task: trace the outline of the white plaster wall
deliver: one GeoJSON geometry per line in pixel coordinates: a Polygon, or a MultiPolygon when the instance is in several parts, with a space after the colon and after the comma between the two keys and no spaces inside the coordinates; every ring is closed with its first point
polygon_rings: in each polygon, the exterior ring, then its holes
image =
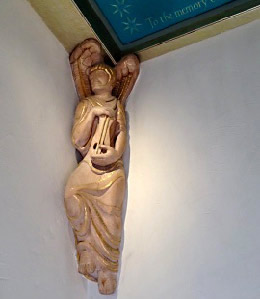
{"type": "Polygon", "coordinates": [[[260,22],[257,21],[247,25],[144,63],[139,81],[135,90],[128,102],[128,108],[130,123],[130,161],[128,187],[128,198],[125,222],[124,244],[118,293],[116,298],[183,299],[260,299],[260,110],[260,22]]]}
{"type": "MultiPolygon", "coordinates": [[[[260,158],[259,154],[260,140],[260,86],[259,82],[260,22],[255,22],[221,35],[144,63],[140,79],[128,103],[130,134],[129,147],[125,156],[126,166],[129,170],[127,207],[123,240],[122,266],[120,270],[118,293],[108,298],[133,299],[258,299],[260,295],[260,209],[259,194],[260,158]]],[[[0,212],[0,299],[47,299],[105,298],[98,294],[96,284],[85,282],[77,273],[73,240],[63,208],[63,187],[67,176],[75,166],[74,151],[70,143],[70,130],[76,98],[65,51],[25,1],[2,0],[0,12],[0,100],[1,104],[0,117],[0,185],[1,189],[0,212]]]]}
{"type": "Polygon", "coordinates": [[[0,211],[0,299],[81,299],[86,298],[86,284],[77,273],[74,251],[73,237],[69,228],[63,205],[63,192],[65,181],[70,172],[75,166],[74,151],[70,143],[70,133],[74,107],[76,102],[76,97],[69,67],[67,54],[64,49],[25,0],[2,0],[0,6],[0,128],[0,188],[1,192],[0,211]]]}
{"type": "MultiPolygon", "coordinates": [[[[130,157],[128,187],[128,197],[124,233],[124,242],[118,292],[110,298],[126,299],[260,299],[260,293],[260,104],[260,22],[258,21],[215,37],[168,54],[142,64],[142,72],[137,85],[128,102],[130,134],[130,157]]],[[[89,298],[94,299],[103,298],[96,293],[94,286],[90,285],[89,298]]]]}

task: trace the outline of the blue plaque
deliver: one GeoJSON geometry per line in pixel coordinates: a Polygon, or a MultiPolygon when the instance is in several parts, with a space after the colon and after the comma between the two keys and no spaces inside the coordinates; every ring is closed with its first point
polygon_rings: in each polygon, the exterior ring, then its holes
{"type": "Polygon", "coordinates": [[[93,0],[102,14],[114,30],[115,34],[122,44],[127,44],[135,41],[171,26],[180,22],[197,16],[235,0],[153,0],[93,0]]]}
{"type": "Polygon", "coordinates": [[[212,25],[214,23],[252,9],[260,5],[260,0],[73,0],[91,25],[97,35],[108,50],[113,58],[117,60],[124,55],[128,53],[135,52],[152,47],[198,30],[203,27],[212,25]]]}

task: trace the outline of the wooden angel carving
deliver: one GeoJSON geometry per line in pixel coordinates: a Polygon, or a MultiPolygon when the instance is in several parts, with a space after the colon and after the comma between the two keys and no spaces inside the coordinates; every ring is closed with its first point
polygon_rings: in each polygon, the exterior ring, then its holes
{"type": "Polygon", "coordinates": [[[115,69],[103,63],[104,59],[104,53],[99,43],[93,39],[88,39],[76,47],[70,57],[72,71],[80,101],[76,109],[72,137],[72,143],[84,158],[68,179],[65,190],[65,204],[67,216],[74,232],[78,257],[78,271],[90,280],[98,282],[99,291],[103,294],[113,294],[117,285],[117,275],[121,234],[121,214],[125,188],[125,176],[122,158],[125,146],[126,136],[125,102],[137,79],[139,72],[139,61],[135,55],[128,55],[121,59],[115,69]]]}

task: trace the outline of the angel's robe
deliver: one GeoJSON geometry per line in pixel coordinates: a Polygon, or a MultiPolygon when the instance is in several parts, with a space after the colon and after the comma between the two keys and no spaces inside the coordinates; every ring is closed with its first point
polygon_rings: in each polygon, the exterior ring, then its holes
{"type": "MultiPolygon", "coordinates": [[[[77,245],[77,249],[79,256],[83,251],[87,251],[95,265],[96,270],[92,273],[87,273],[86,277],[95,281],[97,280],[97,272],[100,270],[109,270],[116,273],[118,269],[119,249],[121,237],[121,214],[125,188],[125,175],[123,166],[123,162],[121,158],[115,163],[103,168],[97,168],[92,165],[90,154],[91,140],[96,135],[92,125],[92,131],[89,139],[83,147],[77,145],[74,136],[72,132],[72,141],[75,147],[81,152],[84,157],[82,161],[71,175],[66,185],[65,196],[76,196],[79,201],[85,217],[84,223],[77,227],[73,227],[73,219],[68,216],[73,228],[77,245]]],[[[86,118],[92,107],[104,105],[93,97],[89,97],[79,103],[76,111],[73,132],[79,123],[86,118]]],[[[121,131],[126,130],[125,113],[120,101],[116,100],[115,111],[116,109],[117,134],[121,131]]]]}

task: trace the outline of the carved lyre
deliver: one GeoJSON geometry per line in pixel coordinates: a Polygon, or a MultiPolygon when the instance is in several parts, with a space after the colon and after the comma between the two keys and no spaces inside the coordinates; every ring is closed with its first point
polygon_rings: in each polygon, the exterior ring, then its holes
{"type": "Polygon", "coordinates": [[[125,103],[137,79],[139,72],[139,61],[135,55],[129,55],[122,58],[114,68],[104,64],[104,53],[99,43],[93,39],[88,39],[75,48],[70,57],[72,72],[79,98],[79,103],[76,109],[72,135],[72,143],[81,154],[83,159],[68,179],[65,190],[65,201],[66,213],[74,232],[78,257],[78,271],[90,280],[98,282],[99,291],[103,294],[109,294],[114,293],[117,283],[117,275],[121,234],[121,215],[125,189],[125,177],[122,156],[125,148],[126,134],[125,103]]]}

